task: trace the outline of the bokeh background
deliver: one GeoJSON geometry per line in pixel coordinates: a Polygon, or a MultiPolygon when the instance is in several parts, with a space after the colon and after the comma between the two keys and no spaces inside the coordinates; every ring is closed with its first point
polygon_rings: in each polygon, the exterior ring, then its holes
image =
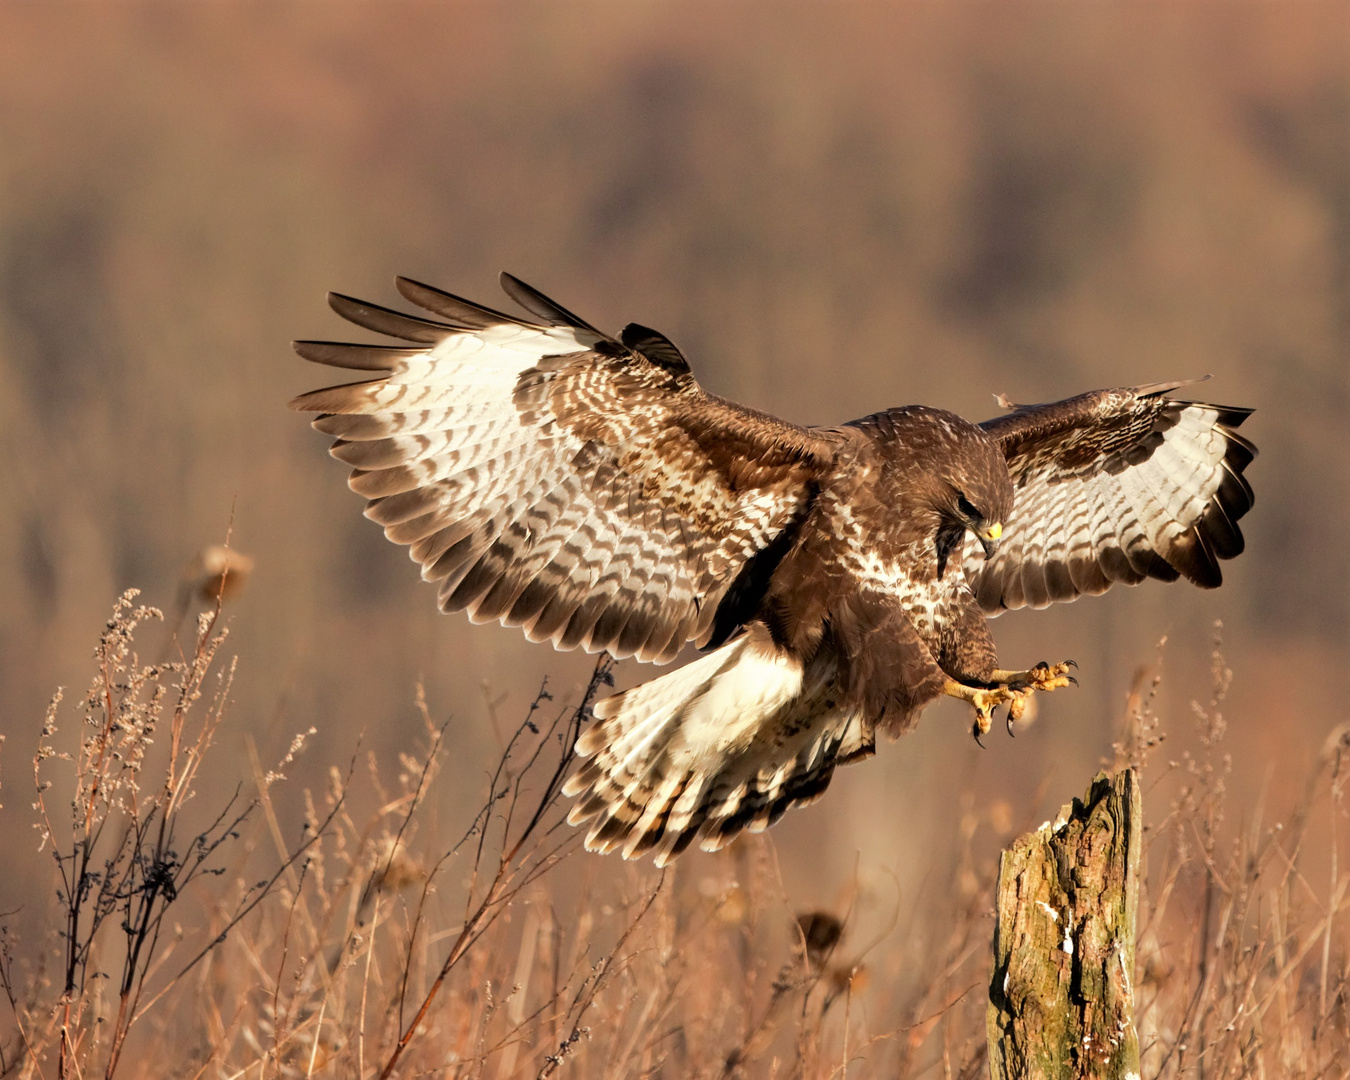
{"type": "Polygon", "coordinates": [[[792,905],[832,905],[861,877],[922,895],[926,870],[973,806],[994,840],[1081,792],[1115,740],[1127,688],[1166,634],[1162,696],[1174,755],[1188,745],[1188,701],[1206,697],[1215,619],[1234,678],[1226,710],[1235,804],[1286,808],[1331,727],[1345,719],[1350,559],[1350,9],[1344,4],[353,4],[7,5],[0,8],[0,442],[7,492],[0,527],[0,857],[9,909],[47,879],[26,824],[31,753],[51,691],[88,683],[90,651],[117,594],[132,585],[169,610],[195,553],[227,536],[256,566],[229,615],[240,667],[217,785],[248,781],[247,742],[270,762],[306,727],[320,731],[292,771],[293,798],[362,746],[389,760],[423,734],[413,690],[422,679],[433,715],[453,717],[447,822],[476,805],[499,738],[548,674],[560,699],[584,681],[591,661],[528,644],[518,632],[441,615],[404,553],[385,542],[289,398],[341,375],[297,360],[288,341],[350,334],[322,301],[328,288],[391,304],[396,273],[499,305],[495,273],[507,268],[604,328],[639,320],[672,336],[710,390],[799,422],[831,424],[889,406],[922,401],[980,419],[996,412],[992,394],[1040,402],[1103,386],[1213,374],[1197,396],[1258,409],[1243,431],[1260,445],[1247,549],[1218,592],[1154,584],[994,623],[1007,663],[1077,658],[1082,689],[1048,697],[1028,731],[978,750],[955,703],[931,708],[917,733],[839,775],[823,803],[791,814],[772,833],[792,905]]]}

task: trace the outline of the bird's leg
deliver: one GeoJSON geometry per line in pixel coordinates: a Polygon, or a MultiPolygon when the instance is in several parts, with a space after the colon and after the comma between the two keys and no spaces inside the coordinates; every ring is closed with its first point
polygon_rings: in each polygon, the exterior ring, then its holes
{"type": "Polygon", "coordinates": [[[977,742],[991,727],[993,710],[1000,705],[1007,704],[1009,709],[1009,724],[1021,716],[1032,689],[1029,685],[1016,686],[1008,685],[971,686],[949,678],[944,681],[942,693],[969,702],[977,714],[971,731],[977,742]]]}
{"type": "Polygon", "coordinates": [[[1077,685],[1077,680],[1068,673],[1071,668],[1076,669],[1078,665],[1074,661],[1070,660],[1059,664],[1052,665],[1043,661],[1026,671],[994,670],[989,676],[989,682],[999,685],[1036,690],[1049,691],[1070,685],[1077,685]]]}

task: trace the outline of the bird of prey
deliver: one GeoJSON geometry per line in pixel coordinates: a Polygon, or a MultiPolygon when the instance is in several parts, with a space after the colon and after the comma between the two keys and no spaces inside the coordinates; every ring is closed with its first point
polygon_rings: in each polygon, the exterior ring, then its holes
{"type": "Polygon", "coordinates": [[[349,487],[369,500],[365,510],[438,586],[441,609],[523,628],[529,639],[665,664],[693,641],[705,655],[642,685],[600,701],[575,750],[584,762],[567,783],[572,823],[589,823],[586,847],[668,862],[696,839],[710,851],[822,795],[838,765],[872,755],[878,731],[893,738],[913,728],[923,707],[945,694],[970,703],[977,738],[1001,704],[1015,720],[1031,694],[1071,683],[1068,663],[1002,670],[986,619],[1009,608],[1040,607],[1151,578],[1220,585],[1220,563],[1244,550],[1238,522],[1254,501],[1243,472],[1257,451],[1235,431],[1252,410],[1176,399],[1177,382],[1097,391],[1049,404],[1015,406],[979,425],[933,407],[895,407],[837,427],[801,427],[704,392],[679,348],[657,331],[632,323],[614,337],[505,273],[502,288],[528,315],[508,315],[404,278],[396,282],[403,297],[438,317],[423,319],[333,293],[329,303],[345,320],[403,343],[382,345],[303,341],[294,347],[307,360],[368,373],[366,380],[307,392],[291,403],[335,441],[330,453],[353,468],[349,487]]]}

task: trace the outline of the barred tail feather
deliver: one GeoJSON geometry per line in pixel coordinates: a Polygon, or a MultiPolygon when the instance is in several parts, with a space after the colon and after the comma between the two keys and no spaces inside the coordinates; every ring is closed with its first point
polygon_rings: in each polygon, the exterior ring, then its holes
{"type": "Polygon", "coordinates": [[[874,734],[858,710],[839,703],[833,659],[819,659],[807,670],[796,656],[774,646],[763,626],[753,626],[748,633],[683,668],[597,704],[597,722],[578,740],[577,754],[589,759],[566,784],[564,793],[578,798],[567,819],[573,824],[591,822],[585,847],[602,853],[619,849],[628,860],[654,850],[656,865],[663,866],[698,838],[706,850],[718,850],[743,830],[760,831],[775,823],[789,807],[814,801],[827,787],[837,764],[871,755],[874,734]]]}

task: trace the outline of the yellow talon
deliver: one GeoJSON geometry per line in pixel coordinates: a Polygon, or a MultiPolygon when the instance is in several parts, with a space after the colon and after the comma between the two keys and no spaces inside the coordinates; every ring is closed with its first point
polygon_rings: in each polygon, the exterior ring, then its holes
{"type": "Polygon", "coordinates": [[[942,693],[969,702],[976,712],[972,732],[977,742],[990,730],[993,710],[1000,705],[1008,705],[1007,722],[1010,735],[1014,723],[1024,716],[1031,695],[1035,690],[1051,691],[1078,682],[1067,672],[1078,665],[1072,661],[1051,665],[1043,662],[1026,671],[996,670],[991,673],[989,681],[994,685],[987,687],[975,687],[947,679],[942,693]]]}
{"type": "Polygon", "coordinates": [[[1059,664],[1051,665],[1043,662],[1028,670],[1023,671],[995,670],[990,676],[991,682],[1016,686],[1026,686],[1034,690],[1049,691],[1071,685],[1077,685],[1077,680],[1067,673],[1078,665],[1071,660],[1059,664]]]}
{"type": "Polygon", "coordinates": [[[1001,705],[1008,705],[1011,714],[1014,709],[1019,717],[1025,707],[1025,701],[1030,692],[1028,689],[1002,685],[985,688],[970,686],[948,679],[944,685],[943,693],[969,702],[975,710],[975,719],[971,730],[977,742],[990,730],[993,710],[1001,705]]]}

